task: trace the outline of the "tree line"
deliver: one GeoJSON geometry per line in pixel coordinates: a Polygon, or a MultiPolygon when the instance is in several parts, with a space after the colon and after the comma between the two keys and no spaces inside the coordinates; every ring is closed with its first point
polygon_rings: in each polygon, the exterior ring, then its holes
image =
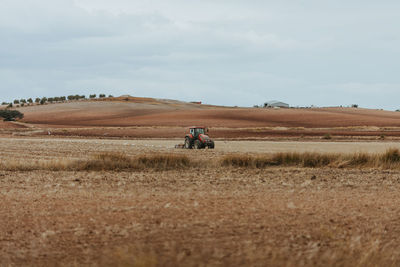
{"type": "MultiPolygon", "coordinates": [[[[77,100],[87,99],[88,98],[84,95],[67,95],[69,96],[49,97],[44,97],[40,98],[38,97],[34,99],[33,98],[23,99],[16,99],[11,102],[3,102],[2,105],[7,105],[8,109],[9,108],[13,107],[13,105],[23,106],[27,105],[31,105],[34,103],[39,105],[43,105],[47,103],[56,103],[68,101],[77,100]]],[[[88,99],[92,99],[97,98],[97,94],[90,94],[88,99]]],[[[105,94],[99,94],[98,98],[105,98],[106,96],[105,94]]],[[[111,95],[107,96],[109,97],[114,97],[111,95]]]]}

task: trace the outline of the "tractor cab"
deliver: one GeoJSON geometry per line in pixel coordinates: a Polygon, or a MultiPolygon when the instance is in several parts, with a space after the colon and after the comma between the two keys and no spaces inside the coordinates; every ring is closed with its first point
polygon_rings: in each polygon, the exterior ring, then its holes
{"type": "Polygon", "coordinates": [[[197,137],[201,134],[203,134],[203,135],[207,133],[205,132],[209,132],[207,131],[209,130],[202,127],[192,127],[194,128],[190,128],[190,134],[195,137],[197,137]]]}

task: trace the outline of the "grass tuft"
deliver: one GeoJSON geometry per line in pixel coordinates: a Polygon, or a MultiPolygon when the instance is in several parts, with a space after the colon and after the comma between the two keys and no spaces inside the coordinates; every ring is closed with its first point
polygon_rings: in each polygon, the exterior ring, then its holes
{"type": "Polygon", "coordinates": [[[277,153],[270,155],[262,155],[254,156],[235,154],[226,156],[222,158],[221,163],[222,166],[240,167],[263,168],[270,166],[290,166],[316,168],[321,167],[357,168],[365,167],[389,169],[400,169],[400,151],[397,149],[388,149],[385,153],[381,154],[356,153],[352,154],[327,154],[306,152],[304,153],[277,153]]]}
{"type": "Polygon", "coordinates": [[[388,164],[397,163],[399,163],[400,161],[400,151],[397,149],[392,148],[392,149],[387,150],[381,157],[381,161],[388,164]]]}
{"type": "Polygon", "coordinates": [[[140,156],[135,159],[137,166],[142,169],[151,168],[161,170],[179,169],[184,168],[190,167],[192,166],[192,162],[191,161],[188,157],[183,155],[178,155],[169,154],[165,155],[160,155],[144,156],[140,156]]]}
{"type": "Polygon", "coordinates": [[[169,154],[153,155],[147,155],[135,157],[129,157],[124,154],[116,153],[102,153],[89,160],[76,162],[73,168],[77,170],[96,171],[110,171],[133,170],[155,169],[160,170],[166,170],[177,169],[191,166],[191,160],[186,156],[169,154]]]}

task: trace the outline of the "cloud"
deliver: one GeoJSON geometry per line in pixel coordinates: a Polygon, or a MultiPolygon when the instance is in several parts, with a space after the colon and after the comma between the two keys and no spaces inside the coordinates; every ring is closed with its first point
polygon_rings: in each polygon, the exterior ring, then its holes
{"type": "Polygon", "coordinates": [[[373,1],[349,1],[345,4],[312,0],[296,3],[287,0],[276,2],[256,0],[251,2],[239,0],[193,1],[173,0],[169,1],[103,0],[25,0],[3,0],[0,12],[0,33],[2,40],[0,47],[0,91],[4,100],[23,97],[77,93],[87,94],[101,90],[108,94],[130,93],[143,96],[164,97],[186,100],[202,100],[211,104],[244,105],[250,106],[272,99],[284,100],[294,105],[324,105],[357,102],[361,105],[370,106],[377,104],[375,99],[382,99],[378,105],[387,108],[398,108],[391,98],[384,102],[385,94],[395,98],[400,79],[396,73],[400,60],[400,46],[397,26],[400,22],[397,11],[400,3],[388,0],[384,4],[373,1]]]}

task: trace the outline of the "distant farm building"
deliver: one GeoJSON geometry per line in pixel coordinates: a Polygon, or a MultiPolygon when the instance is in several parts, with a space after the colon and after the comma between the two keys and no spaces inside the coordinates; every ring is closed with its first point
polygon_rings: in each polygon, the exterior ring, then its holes
{"type": "Polygon", "coordinates": [[[277,101],[271,101],[264,103],[264,107],[267,108],[289,108],[289,104],[283,102],[277,101]]]}

